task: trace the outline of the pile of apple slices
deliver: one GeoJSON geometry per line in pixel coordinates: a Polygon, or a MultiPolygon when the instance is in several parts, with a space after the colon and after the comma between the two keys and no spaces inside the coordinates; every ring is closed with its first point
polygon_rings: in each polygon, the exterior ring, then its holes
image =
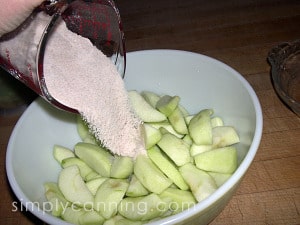
{"type": "Polygon", "coordinates": [[[181,105],[179,96],[160,96],[152,92],[145,91],[140,93],[136,91],[128,91],[129,98],[136,113],[143,121],[144,138],[147,155],[140,155],[135,159],[127,157],[112,155],[110,151],[102,147],[90,133],[87,126],[78,116],[77,129],[82,141],[76,144],[73,150],[58,145],[54,146],[53,153],[54,157],[60,164],[62,168],[57,182],[48,182],[44,184],[46,198],[52,205],[52,214],[74,224],[88,225],[95,224],[102,224],[106,225],[115,224],[142,224],[154,219],[168,216],[191,208],[210,195],[230,177],[237,167],[237,151],[234,145],[239,142],[239,137],[234,127],[224,125],[221,118],[213,115],[213,109],[205,109],[192,116],[181,105]]]}

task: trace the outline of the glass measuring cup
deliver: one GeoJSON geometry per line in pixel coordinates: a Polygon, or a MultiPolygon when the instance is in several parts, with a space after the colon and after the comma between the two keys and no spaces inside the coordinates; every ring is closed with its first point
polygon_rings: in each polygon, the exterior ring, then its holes
{"type": "Polygon", "coordinates": [[[50,0],[45,2],[39,7],[33,13],[19,28],[12,32],[1,37],[0,42],[0,66],[17,79],[22,82],[54,106],[64,110],[77,113],[77,110],[62,104],[53,97],[49,92],[44,77],[43,68],[43,64],[46,46],[52,32],[55,32],[56,25],[61,21],[65,22],[69,30],[82,36],[89,39],[95,47],[102,51],[106,56],[110,58],[117,68],[121,76],[124,77],[126,62],[124,36],[119,12],[116,6],[112,0],[62,0],[58,1],[50,0]]]}

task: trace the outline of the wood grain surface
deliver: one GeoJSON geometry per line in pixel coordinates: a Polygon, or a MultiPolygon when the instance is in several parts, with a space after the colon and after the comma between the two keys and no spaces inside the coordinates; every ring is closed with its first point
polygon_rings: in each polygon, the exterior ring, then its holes
{"type": "MultiPolygon", "coordinates": [[[[262,141],[254,161],[235,195],[227,206],[210,225],[293,225],[300,224],[300,119],[283,104],[275,93],[270,78],[270,66],[266,60],[269,50],[274,46],[282,42],[292,41],[300,38],[300,0],[204,0],[115,0],[122,17],[126,40],[126,47],[128,52],[132,51],[150,49],[177,49],[196,52],[210,56],[222,61],[240,72],[251,84],[259,98],[263,111],[264,121],[262,141]]],[[[5,156],[7,143],[12,130],[20,114],[8,115],[0,115],[0,173],[1,179],[0,191],[1,195],[0,208],[0,224],[22,225],[43,224],[28,212],[19,210],[14,212],[12,205],[16,199],[11,191],[7,181],[5,167],[5,156]]]]}

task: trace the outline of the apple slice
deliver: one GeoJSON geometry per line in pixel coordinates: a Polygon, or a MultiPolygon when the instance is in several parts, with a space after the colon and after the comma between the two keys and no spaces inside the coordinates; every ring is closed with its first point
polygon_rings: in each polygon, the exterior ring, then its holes
{"type": "Polygon", "coordinates": [[[165,133],[157,144],[168,156],[177,166],[181,166],[189,162],[191,162],[191,157],[189,151],[189,145],[183,140],[170,133],[165,133]]]}
{"type": "Polygon", "coordinates": [[[190,147],[193,143],[193,141],[189,134],[186,135],[181,139],[184,140],[190,147]]]}
{"type": "Polygon", "coordinates": [[[61,192],[68,201],[72,202],[76,205],[83,207],[84,206],[85,207],[92,208],[92,203],[93,205],[94,198],[92,194],[87,187],[80,174],[79,168],[75,165],[74,166],[70,166],[63,169],[61,171],[59,175],[58,182],[58,186],[61,192]]]}
{"type": "Polygon", "coordinates": [[[231,126],[217,126],[212,129],[212,135],[213,145],[215,148],[229,146],[234,144],[239,143],[240,140],[238,135],[235,129],[231,126]]]}
{"type": "Polygon", "coordinates": [[[145,146],[146,149],[148,149],[155,145],[161,138],[162,136],[161,132],[156,128],[149,124],[145,123],[143,125],[143,130],[145,146]]]}
{"type": "Polygon", "coordinates": [[[126,196],[133,197],[137,197],[144,196],[148,194],[149,194],[149,192],[141,183],[134,174],[131,177],[130,181],[129,186],[126,192],[126,196]]]}
{"type": "Polygon", "coordinates": [[[186,182],[189,186],[194,196],[198,202],[199,202],[206,198],[214,192],[217,188],[217,186],[213,178],[206,172],[197,168],[196,166],[190,163],[189,163],[179,168],[179,170],[182,176],[186,182]]]}
{"type": "Polygon", "coordinates": [[[176,167],[161,151],[157,146],[154,146],[147,151],[149,157],[156,165],[167,177],[173,181],[176,186],[183,190],[188,190],[189,187],[188,186],[184,180],[176,167]]]}
{"type": "Polygon", "coordinates": [[[53,150],[53,155],[57,162],[59,162],[61,165],[62,160],[67,158],[74,157],[75,157],[75,155],[73,151],[68,148],[64,147],[60,145],[54,145],[53,150]]]}
{"type": "Polygon", "coordinates": [[[168,210],[167,204],[156,194],[152,193],[148,195],[143,197],[127,197],[123,199],[120,203],[118,207],[118,213],[128,219],[135,221],[145,221],[150,220],[156,218],[160,216],[168,210]]]}
{"type": "Polygon", "coordinates": [[[206,171],[222,173],[232,173],[236,170],[237,166],[237,152],[236,148],[232,146],[228,146],[228,147],[219,148],[204,152],[194,156],[195,163],[198,168],[206,171]]]}
{"type": "Polygon", "coordinates": [[[180,111],[179,107],[176,107],[172,113],[168,116],[168,119],[170,123],[173,127],[176,132],[180,134],[188,134],[188,129],[185,120],[184,116],[182,114],[181,109],[180,111]]]}
{"type": "Polygon", "coordinates": [[[61,215],[61,218],[67,222],[71,224],[80,224],[79,221],[80,216],[81,216],[86,213],[85,212],[82,208],[77,208],[73,206],[72,207],[68,207],[64,209],[61,215]]]}
{"type": "Polygon", "coordinates": [[[211,119],[211,123],[212,127],[223,126],[224,124],[223,120],[221,120],[223,119],[217,116],[216,116],[212,118],[211,119]]]}
{"type": "Polygon", "coordinates": [[[69,206],[71,203],[65,199],[65,198],[59,189],[57,183],[51,182],[46,182],[44,185],[45,192],[45,196],[47,200],[50,204],[51,208],[51,213],[53,216],[60,217],[65,207],[69,206]]]}
{"type": "Polygon", "coordinates": [[[232,174],[217,173],[215,172],[208,172],[210,176],[211,175],[213,177],[218,187],[219,187],[225,183],[232,175],[232,174]]]}
{"type": "Polygon", "coordinates": [[[133,162],[132,158],[124,156],[119,156],[115,155],[114,158],[111,168],[110,177],[115,178],[124,179],[129,177],[133,172],[133,162]]]}
{"type": "Polygon", "coordinates": [[[160,98],[160,96],[153,92],[149,91],[143,91],[141,94],[146,101],[154,108],[156,108],[156,105],[160,98]]]}
{"type": "Polygon", "coordinates": [[[91,168],[82,160],[76,157],[72,157],[70,158],[64,159],[61,164],[62,167],[65,168],[69,166],[77,165],[80,171],[80,174],[84,180],[88,180],[85,178],[88,176],[92,176],[89,174],[94,174],[94,176],[95,176],[99,175],[91,168]]]}
{"type": "Polygon", "coordinates": [[[126,192],[129,185],[128,181],[124,179],[117,179],[109,178],[101,184],[96,193],[94,203],[94,209],[100,213],[105,219],[108,219],[117,214],[118,205],[119,203],[123,198],[126,192]]]}
{"type": "Polygon", "coordinates": [[[88,134],[89,136],[90,134],[88,125],[79,114],[78,116],[77,114],[76,120],[77,118],[77,124],[76,122],[77,127],[77,131],[81,139],[84,140],[88,134]]]}
{"type": "Polygon", "coordinates": [[[128,94],[130,102],[134,111],[141,120],[145,122],[158,122],[163,121],[167,119],[165,115],[157,110],[148,103],[138,92],[133,90],[134,91],[129,91],[128,94]]]}
{"type": "Polygon", "coordinates": [[[135,162],[134,167],[134,173],[135,175],[145,188],[146,188],[151,192],[159,194],[168,187],[172,184],[172,181],[163,174],[160,170],[147,156],[143,155],[138,155],[135,162]]]}
{"type": "Polygon", "coordinates": [[[98,189],[102,183],[108,179],[110,178],[101,177],[97,177],[97,178],[92,179],[86,182],[86,185],[87,187],[93,195],[95,195],[98,189]]]}
{"type": "Polygon", "coordinates": [[[187,109],[180,104],[178,106],[184,118],[190,115],[190,114],[187,109]]]}
{"type": "Polygon", "coordinates": [[[105,218],[102,217],[99,213],[94,210],[85,210],[85,212],[79,216],[78,221],[80,225],[94,225],[103,224],[105,222],[105,218]]]}
{"type": "Polygon", "coordinates": [[[173,213],[174,214],[178,213],[195,205],[197,202],[195,198],[191,192],[174,188],[168,188],[160,194],[159,197],[164,200],[169,202],[168,206],[173,213]]]}
{"type": "Polygon", "coordinates": [[[189,133],[195,144],[200,145],[208,145],[212,144],[212,129],[210,116],[213,114],[213,110],[209,109],[206,109],[201,111],[192,118],[189,123],[188,127],[189,133]]]}
{"type": "Polygon", "coordinates": [[[93,144],[98,145],[99,141],[96,139],[94,135],[90,134],[86,135],[86,137],[82,140],[84,141],[82,142],[89,143],[93,144]]]}
{"type": "Polygon", "coordinates": [[[165,129],[179,138],[181,138],[185,135],[181,134],[180,134],[174,130],[173,126],[168,122],[170,121],[162,121],[164,122],[148,123],[155,128],[160,129],[160,128],[164,128],[165,129]]]}
{"type": "Polygon", "coordinates": [[[74,148],[75,150],[75,154],[94,170],[102,176],[107,177],[111,176],[110,175],[111,166],[113,157],[109,152],[99,146],[93,144],[81,142],[76,144],[74,148]]]}
{"type": "Polygon", "coordinates": [[[197,145],[194,143],[193,143],[190,148],[190,152],[191,156],[195,157],[194,156],[196,155],[210,150],[214,148],[213,147],[212,145],[197,145]]]}
{"type": "Polygon", "coordinates": [[[102,225],[141,225],[144,224],[140,221],[136,221],[130,220],[126,218],[125,218],[119,214],[116,215],[105,221],[106,222],[102,225]]]}
{"type": "Polygon", "coordinates": [[[179,96],[175,96],[163,95],[158,101],[156,105],[156,108],[162,113],[166,116],[168,117],[175,109],[178,105],[180,100],[179,96]]]}

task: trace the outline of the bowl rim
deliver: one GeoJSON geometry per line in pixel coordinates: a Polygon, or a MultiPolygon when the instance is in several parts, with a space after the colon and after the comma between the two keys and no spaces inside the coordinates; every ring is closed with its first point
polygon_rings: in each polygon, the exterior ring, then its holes
{"type": "MultiPolygon", "coordinates": [[[[247,153],[239,166],[232,176],[219,188],[215,192],[205,199],[198,203],[193,208],[159,220],[148,223],[150,225],[164,225],[177,223],[182,221],[187,218],[191,217],[213,204],[232,188],[239,183],[247,171],[253,161],[260,144],[263,128],[263,118],[262,109],[258,98],[253,88],[243,76],[233,68],[219,60],[199,53],[189,51],[169,49],[153,49],[149,50],[142,50],[129,52],[128,54],[151,54],[156,53],[187,54],[193,55],[200,57],[204,60],[215,63],[230,71],[245,87],[250,97],[254,107],[255,113],[255,126],[254,135],[251,144],[247,153]]],[[[24,119],[34,109],[41,97],[34,101],[33,101],[21,116],[17,122],[12,132],[7,146],[6,159],[6,172],[9,183],[14,193],[23,206],[25,207],[27,203],[31,202],[21,189],[14,176],[12,164],[12,152],[11,148],[13,139],[17,132],[19,126],[21,126],[24,119]]],[[[45,222],[58,225],[64,225],[71,224],[67,222],[55,217],[40,209],[34,204],[31,209],[25,209],[37,217],[45,222]]]]}

